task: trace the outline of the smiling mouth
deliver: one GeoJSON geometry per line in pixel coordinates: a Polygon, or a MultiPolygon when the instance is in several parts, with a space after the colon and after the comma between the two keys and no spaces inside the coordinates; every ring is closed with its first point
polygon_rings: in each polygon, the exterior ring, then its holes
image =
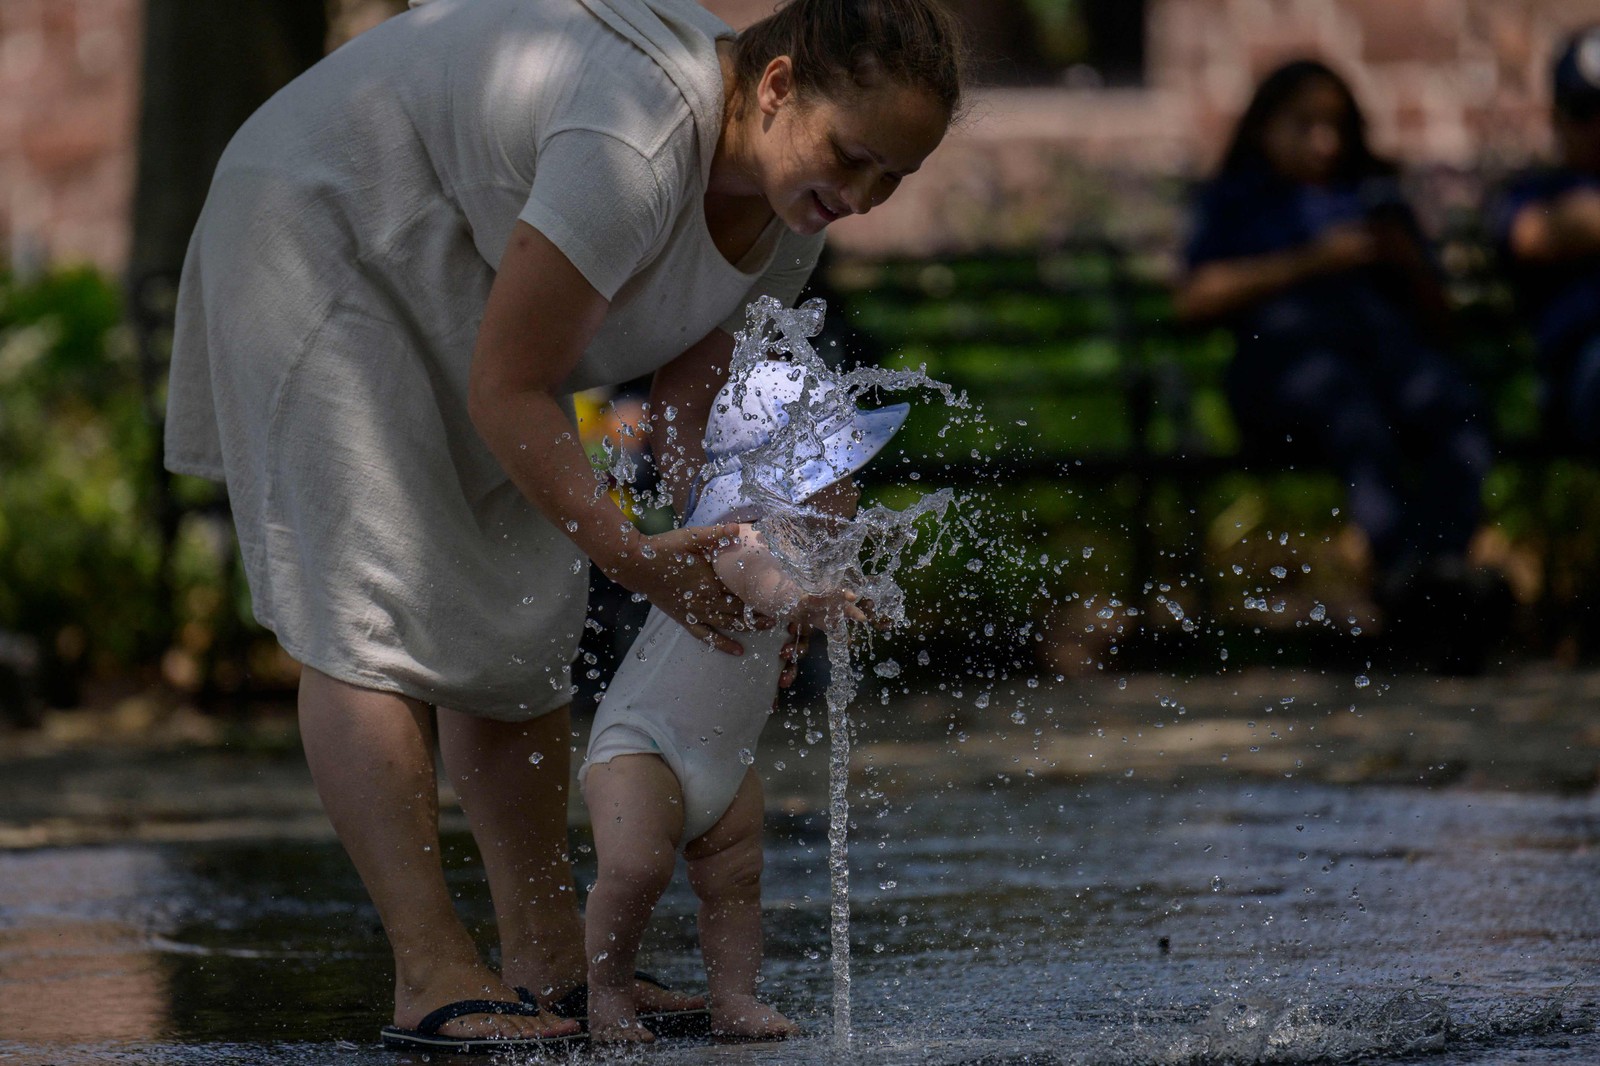
{"type": "Polygon", "coordinates": [[[813,195],[819,213],[826,223],[830,223],[844,216],[847,212],[831,210],[823,201],[819,195],[814,192],[813,195]]]}

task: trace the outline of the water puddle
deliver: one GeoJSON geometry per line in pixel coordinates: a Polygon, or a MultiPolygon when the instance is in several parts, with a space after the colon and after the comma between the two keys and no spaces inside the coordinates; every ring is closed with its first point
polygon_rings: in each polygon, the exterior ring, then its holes
{"type": "MultiPolygon", "coordinates": [[[[661,1063],[1157,1063],[1190,1064],[1386,1062],[1426,1056],[1442,1066],[1517,1060],[1580,1064],[1600,1059],[1600,801],[1550,796],[1356,789],[1294,783],[1153,788],[1111,779],[1080,787],[1041,781],[947,785],[932,775],[852,788],[852,1045],[834,1044],[826,779],[818,766],[815,814],[774,812],[766,892],[769,911],[765,993],[810,1034],[787,1045],[666,1044],[645,1056],[661,1063]]],[[[387,1003],[389,961],[374,913],[333,841],[264,841],[0,852],[0,1062],[35,1066],[109,1062],[188,1064],[398,1062],[374,1042],[387,1003]]],[[[679,881],[661,904],[641,961],[675,983],[700,988],[692,893],[679,881]]],[[[448,835],[445,858],[471,928],[491,943],[492,919],[467,838],[448,835]]]]}

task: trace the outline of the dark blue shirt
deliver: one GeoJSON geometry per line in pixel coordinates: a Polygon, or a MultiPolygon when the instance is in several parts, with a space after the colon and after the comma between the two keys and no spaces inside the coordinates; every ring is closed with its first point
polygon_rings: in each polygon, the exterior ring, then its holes
{"type": "Polygon", "coordinates": [[[1587,337],[1600,331],[1600,255],[1550,263],[1519,262],[1509,251],[1510,233],[1514,217],[1527,206],[1550,202],[1578,188],[1600,189],[1600,177],[1563,169],[1529,171],[1515,178],[1491,209],[1491,225],[1541,355],[1547,359],[1558,358],[1587,337]]]}
{"type": "MultiPolygon", "coordinates": [[[[1333,227],[1386,215],[1402,223],[1420,240],[1420,230],[1394,179],[1372,178],[1317,187],[1288,181],[1256,169],[1221,175],[1203,189],[1197,203],[1193,231],[1185,255],[1191,269],[1208,262],[1280,252],[1308,244],[1333,227]]],[[[1254,340],[1364,347],[1373,333],[1414,335],[1418,322],[1384,283],[1380,270],[1368,266],[1305,280],[1235,314],[1229,323],[1243,343],[1254,340]]]]}

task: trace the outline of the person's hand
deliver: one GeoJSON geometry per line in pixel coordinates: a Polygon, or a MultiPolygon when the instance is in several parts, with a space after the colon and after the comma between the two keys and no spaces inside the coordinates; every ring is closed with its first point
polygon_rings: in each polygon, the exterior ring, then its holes
{"type": "Polygon", "coordinates": [[[1331,226],[1311,241],[1310,250],[1315,273],[1334,273],[1371,264],[1378,259],[1382,250],[1378,239],[1369,225],[1361,221],[1331,226]]]}
{"type": "Polygon", "coordinates": [[[617,567],[616,581],[643,595],[654,605],[685,627],[691,634],[730,654],[742,654],[743,647],[727,633],[770,627],[774,622],[749,610],[741,600],[725,586],[713,569],[711,558],[739,532],[736,524],[678,529],[646,537],[639,551],[617,567]]]}
{"type": "Polygon", "coordinates": [[[810,634],[815,630],[832,631],[841,616],[850,621],[868,624],[881,633],[893,629],[894,620],[876,613],[872,601],[859,598],[856,593],[841,589],[834,604],[829,597],[806,597],[817,602],[824,612],[820,619],[813,617],[791,621],[788,628],[790,639],[781,650],[781,657],[785,664],[781,672],[779,684],[781,688],[790,688],[797,676],[799,662],[808,651],[810,634]]]}
{"type": "Polygon", "coordinates": [[[1508,236],[1509,250],[1515,259],[1531,263],[1555,263],[1600,253],[1600,190],[1579,187],[1548,201],[1538,201],[1526,204],[1514,213],[1508,236]]]}
{"type": "Polygon", "coordinates": [[[851,589],[839,588],[826,593],[814,594],[801,594],[795,602],[791,617],[801,628],[820,629],[829,633],[841,627],[848,622],[868,622],[868,616],[858,604],[859,595],[851,589]]]}
{"type": "Polygon", "coordinates": [[[809,644],[810,629],[793,622],[787,627],[790,639],[783,647],[780,654],[784,664],[780,674],[779,688],[790,688],[797,677],[799,661],[806,654],[809,644]]]}

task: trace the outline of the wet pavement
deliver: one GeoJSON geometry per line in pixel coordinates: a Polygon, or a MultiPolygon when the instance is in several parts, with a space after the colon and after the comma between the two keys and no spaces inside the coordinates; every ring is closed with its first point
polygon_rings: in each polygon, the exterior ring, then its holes
{"type": "MultiPolygon", "coordinates": [[[[829,1025],[825,742],[819,708],[776,719],[762,745],[771,808],[766,993],[809,1032],[787,1045],[664,1044],[641,1055],[659,1063],[1277,1063],[1425,1061],[1449,1064],[1600,1061],[1600,674],[1533,667],[1473,681],[1256,670],[1194,678],[1144,675],[1037,684],[997,679],[862,691],[852,792],[854,1044],[838,1054],[829,1025]]],[[[285,715],[265,715],[241,732],[146,699],[50,721],[41,733],[0,738],[0,1063],[403,1063],[375,1042],[388,1003],[389,961],[373,912],[322,817],[285,715]]],[[[643,961],[673,983],[700,988],[691,896],[679,879],[658,912],[643,961]]],[[[469,924],[488,946],[493,922],[459,815],[447,807],[445,859],[469,924]]],[[[592,876],[581,809],[573,810],[582,881],[592,876]]]]}

